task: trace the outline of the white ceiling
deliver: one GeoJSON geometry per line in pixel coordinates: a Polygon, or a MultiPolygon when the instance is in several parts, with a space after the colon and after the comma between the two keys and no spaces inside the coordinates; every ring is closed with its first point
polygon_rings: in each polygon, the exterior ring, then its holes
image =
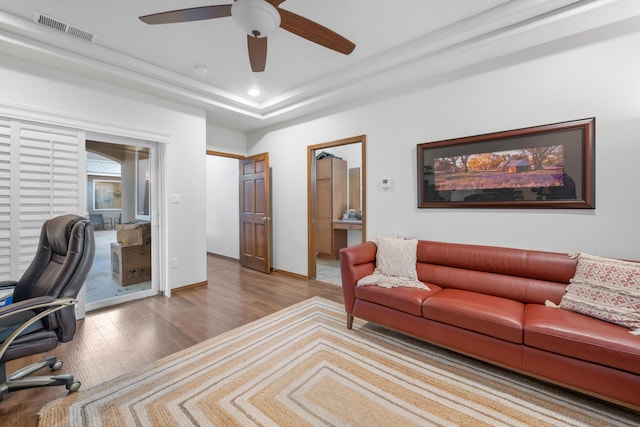
{"type": "Polygon", "coordinates": [[[362,100],[490,59],[640,15],[640,1],[634,0],[400,0],[287,0],[280,6],[332,29],[357,44],[354,53],[346,56],[312,43],[281,29],[269,36],[266,71],[252,74],[249,64],[245,36],[231,18],[151,26],[141,22],[137,16],[170,10],[217,4],[228,4],[232,0],[3,0],[0,10],[0,53],[24,60],[52,65],[60,69],[83,74],[207,110],[208,121],[238,130],[249,131],[362,100]],[[77,39],[32,22],[35,10],[96,35],[95,43],[77,39]],[[257,98],[249,97],[247,90],[256,85],[263,93],[257,98]],[[193,73],[197,65],[205,66],[209,71],[204,77],[193,73]]]}

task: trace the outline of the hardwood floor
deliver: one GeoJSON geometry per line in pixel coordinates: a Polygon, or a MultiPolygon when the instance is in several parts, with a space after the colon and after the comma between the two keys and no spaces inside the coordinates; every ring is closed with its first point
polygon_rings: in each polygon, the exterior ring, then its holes
{"type": "MultiPolygon", "coordinates": [[[[176,292],[171,298],[153,297],[89,313],[85,319],[78,322],[78,330],[73,340],[48,353],[57,356],[66,363],[58,373],[71,373],[83,383],[80,391],[146,365],[165,356],[314,296],[319,296],[338,302],[343,302],[341,287],[332,284],[303,280],[276,272],[269,275],[243,268],[236,261],[208,254],[208,285],[176,292]]],[[[37,413],[44,404],[67,393],[63,386],[19,391],[9,394],[0,403],[0,424],[4,427],[25,427],[37,425],[37,413]]],[[[11,372],[41,359],[42,355],[8,362],[6,372],[11,372]]],[[[42,375],[47,375],[48,369],[42,369],[42,375]]]]}

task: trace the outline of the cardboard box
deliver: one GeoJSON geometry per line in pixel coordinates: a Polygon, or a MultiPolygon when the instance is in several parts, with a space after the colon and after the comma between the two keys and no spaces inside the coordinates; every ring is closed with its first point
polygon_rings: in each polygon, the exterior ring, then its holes
{"type": "Polygon", "coordinates": [[[114,279],[123,285],[128,285],[151,280],[151,246],[147,244],[145,245],[124,245],[117,243],[111,243],[111,257],[112,275],[114,279]]]}
{"type": "Polygon", "coordinates": [[[150,223],[133,223],[129,224],[118,224],[116,228],[117,230],[117,242],[123,245],[148,245],[151,241],[151,227],[150,223]]]}

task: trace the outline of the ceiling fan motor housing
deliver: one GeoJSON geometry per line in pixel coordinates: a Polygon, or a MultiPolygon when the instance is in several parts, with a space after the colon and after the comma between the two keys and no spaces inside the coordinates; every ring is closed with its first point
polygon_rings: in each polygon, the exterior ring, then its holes
{"type": "Polygon", "coordinates": [[[236,0],[231,7],[231,15],[238,25],[248,34],[253,36],[262,38],[267,36],[274,32],[280,26],[281,20],[280,15],[276,8],[269,3],[263,0],[236,0]]]}

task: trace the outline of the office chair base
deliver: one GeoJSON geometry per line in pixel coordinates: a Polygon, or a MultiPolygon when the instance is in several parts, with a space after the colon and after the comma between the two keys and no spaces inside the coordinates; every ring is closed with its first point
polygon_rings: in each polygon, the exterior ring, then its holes
{"type": "Polygon", "coordinates": [[[2,400],[4,395],[11,392],[21,390],[40,387],[57,386],[65,386],[69,392],[74,392],[79,389],[81,385],[80,381],[75,380],[72,374],[66,374],[51,376],[45,376],[27,377],[38,370],[48,366],[52,371],[56,371],[62,367],[63,362],[54,356],[49,356],[41,361],[21,369],[8,376],[5,382],[0,385],[0,400],[2,400]]]}

